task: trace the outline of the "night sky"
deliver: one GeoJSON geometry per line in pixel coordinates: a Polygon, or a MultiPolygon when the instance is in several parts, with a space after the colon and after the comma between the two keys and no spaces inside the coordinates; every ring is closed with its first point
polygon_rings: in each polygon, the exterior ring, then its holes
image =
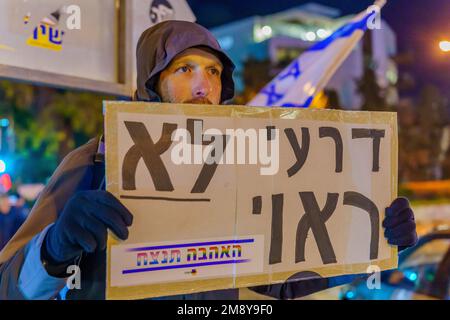
{"type": "MultiPolygon", "coordinates": [[[[444,53],[439,50],[438,45],[440,40],[450,40],[450,0],[389,0],[382,12],[382,18],[386,20],[396,33],[399,53],[412,53],[413,64],[401,68],[412,72],[417,84],[415,89],[416,94],[424,84],[433,84],[439,87],[442,93],[450,99],[450,52],[444,53]]],[[[197,17],[197,22],[209,28],[254,15],[268,15],[310,2],[314,2],[337,8],[341,11],[343,15],[360,12],[372,4],[374,0],[237,0],[187,0],[197,17]]]]}

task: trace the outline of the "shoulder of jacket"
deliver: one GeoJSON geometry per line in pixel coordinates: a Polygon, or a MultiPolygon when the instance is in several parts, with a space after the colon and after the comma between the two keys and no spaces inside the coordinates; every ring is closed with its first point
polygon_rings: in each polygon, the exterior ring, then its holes
{"type": "Polygon", "coordinates": [[[95,155],[97,151],[98,147],[99,138],[94,138],[90,140],[85,144],[72,151],[68,154],[67,154],[63,160],[64,164],[65,163],[71,162],[69,163],[75,162],[80,165],[90,164],[93,160],[93,158],[95,155]]]}

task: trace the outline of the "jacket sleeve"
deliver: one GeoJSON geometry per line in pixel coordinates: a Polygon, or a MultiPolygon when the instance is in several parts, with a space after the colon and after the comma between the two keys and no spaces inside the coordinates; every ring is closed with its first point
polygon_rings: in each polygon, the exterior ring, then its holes
{"type": "Polygon", "coordinates": [[[42,243],[45,236],[50,225],[40,233],[33,238],[26,246],[18,251],[15,256],[0,267],[0,300],[20,300],[24,299],[41,300],[47,300],[56,297],[66,283],[66,279],[53,277],[49,275],[42,264],[40,254],[42,243]]]}
{"type": "Polygon", "coordinates": [[[25,299],[18,286],[18,281],[19,275],[24,259],[25,255],[26,247],[24,247],[19,250],[7,261],[0,265],[0,300],[21,300],[25,299]]]}
{"type": "Polygon", "coordinates": [[[58,213],[62,211],[68,199],[76,192],[80,190],[89,190],[92,183],[93,156],[97,149],[96,139],[92,139],[89,143],[73,151],[65,157],[52,176],[48,184],[42,192],[26,220],[17,232],[0,253],[0,300],[9,299],[48,299],[54,296],[59,287],[64,287],[65,280],[63,279],[49,277],[40,260],[40,249],[42,241],[46,233],[46,229],[57,219],[58,213]]]}
{"type": "Polygon", "coordinates": [[[328,288],[328,280],[325,278],[318,278],[320,279],[301,280],[276,284],[266,285],[248,288],[257,293],[272,297],[278,299],[293,299],[308,295],[328,288]]]}
{"type": "Polygon", "coordinates": [[[358,274],[356,275],[348,275],[326,278],[320,278],[304,280],[290,281],[279,284],[266,285],[248,288],[257,293],[272,297],[278,299],[295,299],[337,286],[352,282],[356,278],[362,277],[366,274],[358,274]]]}

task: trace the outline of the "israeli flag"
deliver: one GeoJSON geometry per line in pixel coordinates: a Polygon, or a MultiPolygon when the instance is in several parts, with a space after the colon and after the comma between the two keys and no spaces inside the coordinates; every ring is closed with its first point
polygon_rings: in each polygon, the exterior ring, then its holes
{"type": "Polygon", "coordinates": [[[337,30],[327,38],[322,41],[315,44],[296,59],[275,78],[258,93],[247,105],[254,106],[264,106],[297,107],[308,108],[311,104],[315,96],[322,90],[339,67],[355,47],[367,29],[369,21],[373,20],[375,15],[379,14],[379,10],[385,4],[385,0],[377,2],[367,10],[361,13],[337,30]],[[379,8],[378,10],[370,11],[371,8],[379,8]]]}

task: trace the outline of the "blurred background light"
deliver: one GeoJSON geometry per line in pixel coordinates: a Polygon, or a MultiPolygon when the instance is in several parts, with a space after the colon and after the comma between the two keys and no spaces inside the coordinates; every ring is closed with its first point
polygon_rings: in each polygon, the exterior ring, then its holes
{"type": "Polygon", "coordinates": [[[306,33],[306,38],[308,41],[312,41],[316,40],[316,34],[314,32],[310,31],[306,33]]]}
{"type": "Polygon", "coordinates": [[[5,193],[9,191],[12,187],[12,182],[11,177],[9,174],[5,173],[0,176],[0,190],[5,193]]]}
{"type": "Polygon", "coordinates": [[[9,120],[6,118],[4,118],[0,120],[0,126],[3,127],[8,127],[9,125],[9,120]]]}
{"type": "Polygon", "coordinates": [[[449,52],[450,50],[450,41],[440,41],[439,46],[441,50],[441,51],[445,52],[449,52]]]}
{"type": "Polygon", "coordinates": [[[419,275],[415,272],[405,272],[405,276],[411,281],[413,281],[413,282],[417,280],[418,276],[419,275]]]}
{"type": "Polygon", "coordinates": [[[348,291],[345,295],[346,298],[349,299],[353,299],[355,297],[355,293],[352,291],[348,291]]]}
{"type": "Polygon", "coordinates": [[[272,28],[270,26],[266,25],[264,26],[263,26],[261,30],[263,35],[266,37],[270,37],[272,34],[272,28]]]}
{"type": "Polygon", "coordinates": [[[328,37],[331,33],[330,31],[320,28],[321,29],[318,29],[316,33],[318,37],[323,39],[324,38],[328,37]]]}
{"type": "Polygon", "coordinates": [[[0,160],[0,173],[4,173],[6,170],[6,163],[2,160],[0,160]]]}

